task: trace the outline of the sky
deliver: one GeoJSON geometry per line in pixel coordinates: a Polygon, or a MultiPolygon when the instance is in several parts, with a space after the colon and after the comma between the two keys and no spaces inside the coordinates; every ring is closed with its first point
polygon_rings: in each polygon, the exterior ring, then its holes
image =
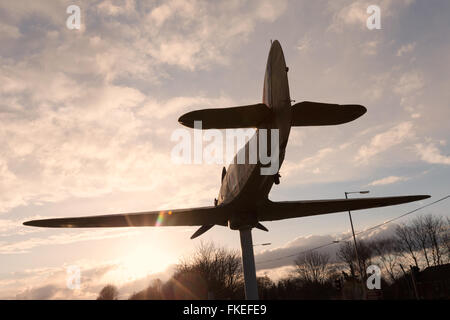
{"type": "MultiPolygon", "coordinates": [[[[0,0],[0,263],[0,299],[92,299],[108,283],[118,285],[122,298],[144,287],[154,278],[167,279],[180,258],[189,256],[203,240],[232,249],[239,249],[239,234],[218,225],[198,239],[190,240],[194,227],[51,230],[21,226],[23,221],[32,219],[118,213],[212,205],[220,186],[221,164],[173,164],[170,155],[175,144],[169,137],[180,126],[178,116],[195,109],[253,104],[261,102],[264,72],[271,40],[280,40],[288,67],[291,98],[295,100],[364,105],[369,111],[360,119],[341,126],[292,128],[280,184],[272,188],[271,200],[294,200],[343,198],[345,191],[370,190],[369,196],[429,194],[431,199],[393,207],[359,211],[352,214],[358,232],[450,194],[450,89],[450,4],[447,0],[299,1],[188,1],[50,1],[0,0]],[[369,30],[366,25],[368,5],[380,6],[381,29],[369,30]],[[81,28],[70,30],[66,25],[68,5],[78,5],[81,13],[81,28]],[[74,266],[81,271],[80,289],[69,289],[67,268],[74,266]]],[[[253,231],[254,243],[271,242],[270,246],[255,246],[257,271],[278,278],[292,265],[292,258],[269,263],[264,260],[288,255],[347,236],[350,230],[347,212],[266,223],[269,232],[253,231]]],[[[443,201],[420,212],[449,217],[448,202],[443,201]]],[[[391,235],[394,225],[386,225],[364,237],[391,235]]],[[[411,215],[395,222],[406,223],[416,215],[411,215]]]]}

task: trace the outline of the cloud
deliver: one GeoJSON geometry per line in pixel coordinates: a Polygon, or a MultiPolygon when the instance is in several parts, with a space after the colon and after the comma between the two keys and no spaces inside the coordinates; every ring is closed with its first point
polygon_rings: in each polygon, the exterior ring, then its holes
{"type": "MultiPolygon", "coordinates": [[[[180,67],[185,70],[207,69],[212,64],[223,64],[227,62],[225,53],[235,44],[246,40],[253,31],[257,23],[270,23],[274,21],[284,12],[286,5],[284,0],[275,5],[270,1],[253,1],[246,4],[235,2],[224,3],[205,1],[188,2],[176,0],[170,0],[156,7],[143,3],[141,10],[130,9],[139,28],[130,28],[119,23],[114,26],[125,28],[131,33],[136,42],[140,42],[138,54],[150,59],[157,63],[180,67]]],[[[112,15],[119,15],[123,11],[120,6],[112,4],[109,0],[100,4],[101,13],[112,15]]],[[[120,62],[116,57],[111,59],[120,62]]],[[[119,46],[116,42],[114,47],[119,46]]],[[[139,60],[144,61],[141,57],[139,60]]]]}
{"type": "Polygon", "coordinates": [[[450,156],[446,156],[442,154],[440,150],[432,143],[428,143],[430,144],[417,144],[415,145],[417,152],[422,160],[428,163],[435,164],[437,164],[450,165],[450,156]]]}
{"type": "MultiPolygon", "coordinates": [[[[255,261],[257,270],[262,274],[267,270],[281,268],[285,268],[293,265],[295,260],[301,252],[332,243],[334,241],[342,239],[347,242],[351,236],[351,232],[344,232],[337,234],[311,235],[298,237],[288,242],[282,246],[276,248],[264,250],[262,252],[255,255],[255,261]]],[[[367,241],[371,241],[376,239],[387,238],[393,236],[397,224],[391,223],[376,229],[366,231],[358,236],[358,238],[367,241]]],[[[332,262],[336,260],[336,253],[339,248],[339,244],[333,244],[323,248],[317,250],[318,251],[329,255],[332,262]]],[[[290,269],[281,269],[282,273],[284,274],[290,269]]],[[[273,273],[279,273],[275,269],[273,273]]]]}
{"type": "Polygon", "coordinates": [[[292,136],[293,143],[288,148],[289,154],[298,156],[290,158],[287,157],[280,171],[283,183],[291,188],[295,186],[320,183],[324,184],[352,180],[356,178],[358,179],[368,174],[367,167],[360,166],[356,167],[351,163],[351,155],[356,153],[358,146],[362,144],[357,137],[353,136],[351,138],[343,137],[346,142],[342,143],[339,138],[335,139],[333,138],[315,153],[314,150],[318,146],[310,141],[301,146],[296,145],[292,136]],[[312,151],[312,155],[303,157],[302,154],[307,148],[312,151]],[[328,147],[325,145],[333,145],[333,147],[328,147]]]}
{"type": "MultiPolygon", "coordinates": [[[[59,290],[56,286],[52,285],[47,285],[45,286],[44,286],[32,289],[29,289],[17,295],[16,294],[16,299],[21,300],[26,300],[24,299],[33,300],[47,300],[51,299],[56,295],[59,290]]],[[[67,290],[69,289],[65,289],[63,290],[67,290]]]]}
{"type": "MultiPolygon", "coordinates": [[[[72,197],[94,197],[110,193],[114,190],[125,191],[152,190],[159,181],[178,184],[181,176],[175,174],[170,159],[170,134],[178,125],[176,119],[178,113],[195,105],[204,107],[229,105],[231,100],[225,97],[209,98],[204,96],[176,97],[165,100],[148,97],[139,90],[133,87],[75,81],[65,73],[58,72],[39,75],[39,68],[26,65],[15,69],[9,66],[0,68],[0,76],[7,80],[0,95],[6,99],[0,100],[0,105],[6,101],[15,101],[15,106],[8,104],[0,109],[0,118],[3,124],[0,130],[0,139],[3,143],[4,152],[0,153],[0,211],[6,211],[17,206],[50,201],[56,202],[72,197]],[[166,122],[157,120],[169,118],[166,122]]],[[[182,192],[178,187],[173,189],[182,192]]]]}
{"type": "Polygon", "coordinates": [[[413,161],[417,160],[410,148],[409,143],[418,139],[415,132],[415,124],[411,121],[403,121],[393,126],[387,127],[383,125],[374,126],[362,131],[343,135],[344,131],[339,132],[340,136],[328,136],[325,143],[320,146],[310,142],[299,146],[295,145],[294,136],[290,138],[294,144],[289,147],[290,154],[298,155],[294,159],[287,157],[280,172],[283,177],[283,181],[289,185],[297,185],[313,183],[330,183],[361,179],[374,179],[377,175],[377,171],[379,164],[384,162],[391,167],[396,166],[394,162],[413,161]],[[301,158],[302,152],[312,152],[312,155],[301,158]],[[316,147],[321,147],[319,151],[313,152],[316,147]],[[385,156],[389,150],[390,158],[385,156]]]}
{"type": "Polygon", "coordinates": [[[297,164],[289,162],[286,163],[283,168],[283,172],[286,172],[286,174],[291,174],[295,172],[295,171],[304,170],[308,170],[313,171],[317,169],[319,164],[324,158],[332,153],[333,153],[334,149],[332,148],[324,148],[320,150],[316,153],[316,154],[310,157],[308,157],[302,160],[297,164]]]}
{"type": "Polygon", "coordinates": [[[260,19],[272,22],[274,21],[284,13],[287,7],[287,5],[286,1],[280,1],[276,3],[272,1],[260,1],[260,5],[257,8],[257,12],[256,10],[257,15],[260,19]]]}
{"type": "MultiPolygon", "coordinates": [[[[183,179],[191,180],[188,176],[195,174],[202,170],[213,170],[212,166],[205,168],[194,167],[186,173],[185,167],[173,165],[170,158],[170,150],[175,144],[170,142],[170,133],[178,126],[176,119],[170,118],[168,122],[158,122],[163,118],[178,114],[178,110],[189,108],[193,105],[200,105],[204,107],[229,105],[226,98],[210,99],[203,97],[185,97],[173,98],[166,101],[146,101],[140,92],[132,88],[116,87],[107,87],[102,89],[86,92],[83,98],[78,98],[72,104],[68,101],[68,106],[56,111],[51,108],[44,107],[31,119],[17,117],[14,121],[10,121],[0,129],[0,139],[4,141],[5,154],[0,154],[0,178],[1,199],[0,212],[22,205],[52,201],[60,201],[72,197],[96,197],[115,191],[131,192],[152,190],[162,182],[167,186],[180,184],[183,179]],[[184,172],[181,177],[175,172],[184,172]]],[[[181,195],[185,190],[173,187],[172,191],[181,195]]],[[[205,184],[196,191],[208,190],[208,184],[205,184]]],[[[196,185],[191,184],[191,192],[196,185]]]]}
{"type": "Polygon", "coordinates": [[[365,2],[357,1],[358,2],[353,2],[343,6],[340,3],[340,8],[338,11],[336,5],[333,5],[333,11],[336,12],[333,16],[332,24],[327,29],[336,32],[342,32],[346,25],[359,25],[361,29],[366,27],[366,21],[368,17],[366,11],[369,4],[365,2]]]}
{"type": "Polygon", "coordinates": [[[388,177],[387,177],[373,181],[374,182],[369,183],[369,185],[373,186],[380,185],[384,185],[396,183],[396,182],[408,180],[408,178],[404,177],[394,176],[390,176],[388,177]]]}
{"type": "Polygon", "coordinates": [[[164,101],[157,101],[149,99],[144,105],[139,114],[141,116],[145,116],[146,118],[159,120],[167,118],[169,116],[176,115],[180,116],[184,112],[191,111],[195,109],[217,108],[221,107],[232,106],[233,103],[231,99],[224,96],[216,98],[212,98],[201,96],[192,97],[186,96],[174,97],[164,101]]]}
{"type": "Polygon", "coordinates": [[[236,2],[230,3],[203,1],[190,2],[171,0],[158,7],[153,3],[141,3],[137,9],[134,1],[128,1],[124,4],[119,1],[103,1],[97,5],[85,0],[79,3],[82,16],[83,32],[67,30],[64,26],[66,17],[64,3],[54,5],[50,0],[37,5],[31,5],[24,1],[18,1],[2,8],[13,19],[8,24],[3,22],[0,26],[0,35],[5,34],[12,38],[0,53],[3,57],[13,52],[32,52],[32,56],[22,60],[17,56],[22,66],[46,65],[46,74],[50,75],[54,71],[88,74],[92,76],[103,77],[108,81],[130,77],[157,82],[169,76],[164,68],[167,64],[186,70],[208,69],[212,65],[226,63],[226,55],[238,44],[245,42],[258,23],[271,23],[284,13],[286,5],[284,1],[275,5],[270,1],[253,1],[246,4],[236,2]],[[20,40],[13,40],[19,37],[17,26],[26,21],[32,26],[34,22],[38,31],[25,33],[20,40]],[[52,21],[45,30],[33,19],[29,18],[34,15],[38,15],[44,19],[52,21]]]}
{"type": "Polygon", "coordinates": [[[117,270],[118,264],[113,262],[107,263],[98,263],[86,261],[78,261],[73,266],[65,265],[61,267],[53,267],[28,269],[22,272],[16,272],[12,274],[9,283],[4,283],[0,292],[0,297],[4,299],[35,300],[38,299],[95,299],[103,286],[109,283],[109,275],[117,270]],[[69,289],[67,285],[69,273],[67,267],[77,266],[80,271],[80,288],[69,289]]]}
{"type": "Polygon", "coordinates": [[[396,55],[399,57],[403,56],[404,54],[412,52],[415,48],[416,46],[416,42],[412,42],[414,43],[405,44],[407,45],[402,45],[398,50],[396,55]]]}
{"type": "Polygon", "coordinates": [[[116,1],[117,5],[113,3],[114,1],[109,0],[105,0],[103,1],[97,5],[97,8],[102,12],[108,15],[115,16],[134,12],[136,8],[135,7],[135,1],[133,0],[126,0],[124,4],[116,1]]]}
{"type": "Polygon", "coordinates": [[[422,75],[418,72],[414,71],[409,71],[411,72],[407,72],[400,76],[396,86],[394,87],[394,91],[400,95],[407,96],[413,94],[417,94],[418,91],[424,87],[425,83],[422,75]]]}
{"type": "Polygon", "coordinates": [[[21,300],[52,299],[95,299],[102,288],[108,284],[113,284],[119,289],[119,299],[128,299],[131,294],[147,287],[153,280],[158,279],[164,281],[168,280],[174,271],[174,265],[168,266],[164,271],[150,274],[143,277],[130,280],[126,279],[121,279],[123,273],[129,273],[129,270],[123,270],[123,267],[119,261],[100,262],[81,260],[74,262],[70,265],[65,264],[61,267],[50,267],[27,269],[23,271],[11,273],[9,279],[5,280],[0,280],[0,299],[17,299],[21,300]],[[80,288],[70,289],[67,286],[69,267],[78,267],[80,271],[80,288]]]}
{"type": "Polygon", "coordinates": [[[370,101],[376,101],[381,99],[386,95],[386,91],[390,91],[391,83],[391,72],[387,72],[379,73],[375,74],[370,77],[370,81],[367,88],[364,91],[364,99],[370,101]]]}
{"type": "Polygon", "coordinates": [[[297,43],[297,47],[296,45],[297,50],[301,52],[305,52],[309,50],[311,48],[312,44],[311,45],[312,41],[311,38],[309,34],[305,34],[297,43]]]}
{"type": "Polygon", "coordinates": [[[155,8],[150,12],[149,17],[157,26],[161,26],[169,17],[173,15],[174,11],[172,7],[167,4],[163,4],[155,8]]]}
{"type": "Polygon", "coordinates": [[[14,26],[2,23],[0,23],[0,39],[4,40],[11,39],[16,39],[20,37],[22,35],[21,34],[18,28],[14,26]]]}
{"type": "Polygon", "coordinates": [[[32,237],[24,240],[11,242],[6,242],[0,243],[0,254],[20,254],[29,252],[32,249],[36,247],[51,245],[59,245],[68,244],[86,241],[91,241],[133,236],[141,233],[141,231],[135,229],[131,230],[124,229],[126,230],[108,229],[99,229],[81,232],[79,231],[71,232],[67,232],[46,237],[32,237]]]}
{"type": "Polygon", "coordinates": [[[29,18],[34,15],[36,19],[37,18],[50,18],[50,23],[64,23],[66,18],[65,10],[67,6],[64,2],[60,2],[56,3],[50,0],[43,0],[38,3],[34,2],[30,2],[26,0],[18,0],[13,2],[8,3],[4,2],[0,3],[0,7],[3,11],[8,13],[6,21],[7,20],[12,23],[17,24],[21,19],[25,19],[29,18]]]}
{"type": "MultiPolygon", "coordinates": [[[[77,61],[78,67],[81,61],[96,61],[98,66],[93,65],[92,70],[97,70],[99,66],[103,72],[110,71],[108,80],[113,80],[127,72],[152,78],[156,69],[161,72],[160,64],[168,64],[188,70],[204,69],[215,63],[226,63],[225,54],[237,44],[245,42],[258,23],[272,23],[282,15],[286,9],[286,1],[280,1],[276,4],[269,0],[244,2],[214,2],[202,0],[191,2],[176,0],[170,0],[158,5],[154,3],[145,2],[104,0],[93,5],[91,1],[82,0],[77,3],[81,9],[82,31],[64,30],[67,4],[63,3],[54,4],[50,1],[42,1],[39,5],[20,0],[8,5],[0,5],[9,18],[8,24],[2,21],[0,28],[0,34],[13,39],[21,36],[15,26],[24,21],[34,24],[34,19],[29,19],[34,15],[46,21],[58,44],[58,60],[64,59],[64,54],[69,53],[66,48],[72,49],[72,55],[79,54],[77,61]],[[88,40],[96,38],[95,44],[88,40]]],[[[31,46],[39,40],[50,50],[48,41],[42,42],[42,25],[35,26],[39,34],[33,34],[34,40],[27,35],[21,45],[31,46]]]]}
{"type": "MultiPolygon", "coordinates": [[[[371,15],[367,13],[367,8],[375,3],[369,1],[359,1],[349,0],[344,2],[328,1],[328,11],[333,12],[331,23],[328,28],[329,31],[338,32],[343,32],[346,27],[360,26],[358,29],[366,29],[366,20],[371,15]]],[[[392,17],[401,10],[407,7],[415,1],[413,0],[383,0],[376,4],[381,8],[381,16],[382,26],[384,23],[384,19],[392,17]]]]}
{"type": "Polygon", "coordinates": [[[382,133],[377,134],[373,137],[368,145],[363,145],[359,150],[355,158],[355,161],[360,162],[367,162],[368,160],[376,155],[389,149],[392,147],[400,144],[413,135],[413,126],[412,122],[407,121],[399,124],[393,127],[382,133]]]}
{"type": "MultiPolygon", "coordinates": [[[[0,5],[5,12],[10,13],[11,21],[2,22],[0,30],[6,30],[12,38],[6,47],[0,49],[0,80],[3,84],[0,90],[0,137],[3,147],[0,157],[0,213],[19,206],[50,201],[54,202],[73,197],[94,197],[114,191],[149,191],[163,181],[174,186],[180,184],[180,176],[175,173],[178,169],[186,174],[186,169],[171,167],[169,138],[171,132],[177,125],[177,113],[194,105],[202,107],[229,106],[232,100],[224,96],[208,97],[203,94],[165,98],[154,85],[171,78],[166,68],[168,64],[184,71],[206,69],[215,64],[223,64],[230,50],[247,39],[258,23],[271,23],[285,12],[285,2],[274,4],[270,1],[255,1],[247,3],[198,1],[189,3],[183,1],[171,0],[156,8],[154,4],[142,3],[138,10],[134,2],[101,1],[97,6],[85,1],[80,2],[84,27],[83,33],[64,28],[66,15],[64,5],[53,6],[51,1],[32,6],[20,0],[9,6],[0,5]],[[14,27],[34,14],[51,21],[46,28],[18,36],[14,27]],[[14,53],[27,53],[25,57],[14,53]]],[[[32,19],[28,22],[31,27],[39,23],[32,19]]],[[[187,172],[194,174],[199,168],[187,172]]],[[[206,188],[199,186],[198,193],[206,188]]]]}
{"type": "Polygon", "coordinates": [[[288,266],[277,267],[279,268],[265,269],[259,270],[257,271],[257,275],[258,277],[262,277],[266,276],[270,278],[271,280],[275,282],[284,278],[290,277],[294,274],[296,269],[295,269],[294,265],[286,265],[288,266]]]}
{"type": "MultiPolygon", "coordinates": [[[[0,219],[0,237],[5,238],[9,236],[18,235],[23,235],[27,234],[41,232],[45,229],[37,228],[30,228],[23,225],[23,222],[26,221],[45,218],[44,216],[34,215],[35,216],[30,216],[18,219],[0,219]]],[[[1,244],[0,247],[1,249],[1,244]]]]}
{"type": "Polygon", "coordinates": [[[361,47],[362,51],[363,54],[368,55],[376,55],[377,53],[377,48],[379,45],[380,41],[376,40],[372,41],[370,41],[363,43],[361,47]]]}
{"type": "MultiPolygon", "coordinates": [[[[22,111],[0,115],[5,124],[0,131],[0,140],[4,141],[4,148],[7,152],[0,154],[0,169],[1,211],[38,200],[43,201],[59,201],[70,195],[86,196],[109,192],[114,175],[128,170],[138,163],[132,162],[139,153],[130,154],[123,151],[136,137],[136,131],[141,125],[140,120],[136,120],[131,109],[144,99],[139,91],[131,88],[110,86],[110,87],[88,89],[81,95],[73,95],[73,91],[66,94],[61,88],[58,95],[48,96],[48,93],[35,93],[38,104],[34,113],[21,117],[22,111]],[[65,107],[56,110],[47,105],[64,101],[65,107]],[[45,180],[46,187],[41,186],[45,180]],[[118,161],[112,162],[116,156],[118,161]],[[106,172],[110,172],[109,178],[106,172]]],[[[152,152],[149,144],[141,143],[137,148],[141,153],[152,152]]],[[[140,161],[150,157],[147,153],[140,161]]]]}
{"type": "Polygon", "coordinates": [[[156,273],[150,274],[142,278],[136,279],[132,281],[127,282],[119,286],[119,292],[120,298],[124,299],[128,299],[131,294],[138,292],[148,287],[149,284],[153,281],[158,279],[162,281],[168,281],[172,275],[175,271],[175,265],[169,265],[164,271],[156,273]]]}

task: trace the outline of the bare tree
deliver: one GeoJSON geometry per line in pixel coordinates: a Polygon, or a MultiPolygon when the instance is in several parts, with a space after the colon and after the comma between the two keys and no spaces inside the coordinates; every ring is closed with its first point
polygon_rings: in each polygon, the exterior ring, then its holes
{"type": "Polygon", "coordinates": [[[163,283],[160,279],[156,279],[151,282],[151,283],[147,288],[141,291],[133,293],[129,298],[129,300],[160,300],[164,298],[163,289],[164,284],[163,283]]]}
{"type": "Polygon", "coordinates": [[[404,224],[396,227],[395,232],[396,240],[397,238],[396,244],[399,250],[403,255],[410,256],[414,262],[415,266],[419,267],[418,259],[416,252],[419,248],[416,241],[414,239],[414,235],[411,227],[404,224]]]}
{"type": "Polygon", "coordinates": [[[442,250],[444,239],[445,228],[445,224],[442,217],[436,217],[432,215],[427,215],[423,220],[423,227],[428,236],[430,245],[431,247],[433,263],[434,265],[438,265],[442,264],[442,250]]]}
{"type": "Polygon", "coordinates": [[[341,244],[337,254],[338,259],[347,264],[350,270],[351,274],[354,278],[357,272],[358,274],[360,265],[362,270],[364,278],[366,275],[366,270],[368,265],[370,265],[370,261],[373,253],[371,248],[369,244],[365,241],[357,241],[358,256],[360,261],[358,262],[356,258],[355,246],[353,242],[348,241],[341,244]]]}
{"type": "Polygon", "coordinates": [[[370,245],[374,253],[379,259],[385,270],[393,283],[396,279],[398,260],[399,256],[398,247],[395,243],[395,239],[389,238],[381,239],[371,241],[370,245]]]}
{"type": "Polygon", "coordinates": [[[370,244],[366,241],[360,241],[357,243],[358,247],[358,256],[360,260],[362,270],[364,277],[367,277],[366,271],[367,267],[371,264],[371,259],[373,255],[373,250],[370,244]]]}
{"type": "Polygon", "coordinates": [[[218,248],[212,243],[206,244],[202,242],[193,256],[186,260],[180,262],[176,270],[174,277],[175,278],[188,274],[196,274],[200,276],[206,284],[208,292],[213,293],[215,298],[230,297],[234,296],[240,287],[240,283],[242,279],[242,271],[240,255],[237,251],[228,250],[224,248],[218,248]]]}
{"type": "Polygon", "coordinates": [[[262,276],[264,277],[257,277],[258,291],[258,295],[260,300],[270,299],[270,293],[273,289],[275,287],[275,283],[266,275],[262,276]]]}
{"type": "Polygon", "coordinates": [[[431,245],[429,236],[425,224],[425,220],[424,216],[420,216],[412,221],[411,230],[413,235],[413,239],[417,244],[418,247],[421,251],[425,260],[427,267],[431,266],[430,265],[429,252],[431,245]]]}
{"type": "Polygon", "coordinates": [[[322,253],[315,251],[309,251],[302,254],[295,260],[296,267],[296,271],[302,280],[317,283],[323,283],[326,281],[328,274],[330,270],[330,266],[329,262],[330,258],[328,254],[322,253]]]}
{"type": "Polygon", "coordinates": [[[110,285],[106,285],[100,292],[97,298],[97,300],[117,300],[118,298],[119,292],[117,288],[113,285],[109,284],[110,285]]]}
{"type": "Polygon", "coordinates": [[[358,266],[356,264],[356,259],[354,245],[350,242],[345,242],[340,245],[339,249],[336,254],[338,259],[343,262],[348,266],[351,276],[354,277],[356,276],[355,267],[357,270],[358,266]]]}
{"type": "Polygon", "coordinates": [[[443,242],[444,250],[446,251],[447,261],[448,262],[450,262],[450,219],[448,218],[447,218],[443,228],[443,234],[442,239],[443,237],[443,242]]]}

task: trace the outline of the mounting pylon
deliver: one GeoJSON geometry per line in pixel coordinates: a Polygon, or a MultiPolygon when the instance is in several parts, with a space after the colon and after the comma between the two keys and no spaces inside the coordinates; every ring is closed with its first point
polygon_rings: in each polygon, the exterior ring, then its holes
{"type": "Polygon", "coordinates": [[[252,239],[251,228],[239,230],[240,234],[241,249],[242,255],[242,262],[243,266],[244,278],[245,294],[246,300],[258,300],[258,289],[257,285],[255,263],[254,256],[252,239]]]}

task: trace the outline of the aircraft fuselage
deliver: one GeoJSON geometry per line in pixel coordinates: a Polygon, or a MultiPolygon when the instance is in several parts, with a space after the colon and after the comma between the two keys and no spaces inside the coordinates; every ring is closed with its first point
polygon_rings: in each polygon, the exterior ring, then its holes
{"type": "MultiPolygon", "coordinates": [[[[262,165],[260,161],[258,152],[258,160],[256,164],[249,163],[247,160],[245,164],[238,164],[237,157],[240,152],[244,152],[248,156],[250,148],[250,140],[236,155],[233,161],[229,166],[220,188],[217,205],[229,206],[233,209],[233,213],[228,222],[229,227],[234,230],[254,227],[258,221],[258,207],[267,201],[269,193],[274,183],[275,179],[273,175],[262,175],[260,170],[262,165]]],[[[267,129],[267,150],[270,150],[270,129],[279,129],[279,169],[283,162],[285,155],[285,151],[288,140],[291,127],[291,101],[290,99],[286,65],[282,49],[278,41],[274,41],[271,46],[267,63],[264,81],[263,98],[263,103],[272,111],[272,115],[268,121],[260,125],[257,129],[255,135],[252,139],[258,139],[260,129],[267,129]]]]}

